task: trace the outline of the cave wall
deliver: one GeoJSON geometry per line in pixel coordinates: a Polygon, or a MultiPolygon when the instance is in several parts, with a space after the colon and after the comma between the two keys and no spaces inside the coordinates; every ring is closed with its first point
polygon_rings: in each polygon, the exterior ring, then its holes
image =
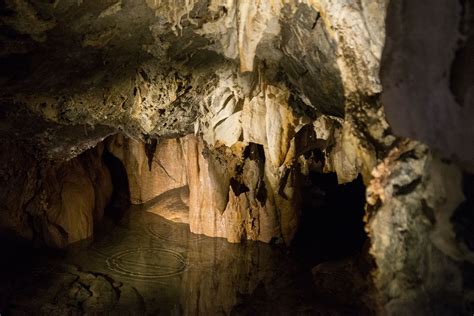
{"type": "MultiPolygon", "coordinates": [[[[366,222],[371,241],[370,252],[377,266],[373,273],[381,310],[394,315],[401,311],[458,313],[463,291],[460,268],[462,262],[472,262],[472,253],[452,229],[451,216],[462,199],[459,170],[472,170],[472,64],[467,57],[472,50],[472,6],[469,1],[433,1],[428,2],[373,0],[237,1],[142,0],[109,2],[64,0],[52,2],[5,0],[0,16],[4,46],[0,47],[2,136],[34,140],[36,151],[45,153],[46,158],[37,159],[25,148],[2,153],[6,161],[17,155],[25,163],[5,162],[4,213],[2,226],[30,239],[35,233],[51,230],[52,245],[69,243],[58,227],[70,225],[69,206],[58,202],[38,213],[24,206],[42,199],[36,179],[63,184],[68,196],[75,196],[79,184],[85,187],[80,210],[89,218],[78,231],[71,231],[72,240],[88,237],[94,212],[97,188],[91,189],[89,169],[85,170],[82,162],[46,163],[52,159],[70,159],[81,154],[100,138],[122,131],[130,140],[117,137],[109,145],[111,152],[122,160],[128,172],[133,202],[145,203],[163,191],[189,184],[189,223],[192,231],[237,242],[243,239],[269,241],[275,237],[289,243],[298,225],[298,177],[310,164],[302,154],[310,148],[319,148],[325,157],[324,171],[337,173],[339,183],[349,182],[361,175],[368,188],[366,222]],[[37,164],[55,165],[48,177],[37,164]],[[72,175],[61,176],[61,165],[70,166],[72,175]],[[47,224],[29,224],[38,217],[47,224]],[[83,142],[84,134],[95,141],[83,142]],[[6,107],[16,118],[4,114],[6,107]],[[49,124],[38,124],[38,117],[49,124]]],[[[63,192],[51,183],[46,191],[53,201],[63,192]]]]}
{"type": "Polygon", "coordinates": [[[453,232],[450,222],[450,216],[463,197],[457,189],[460,184],[460,172],[455,166],[446,164],[431,155],[427,146],[414,141],[404,140],[372,171],[374,176],[367,190],[367,230],[371,239],[371,253],[377,262],[377,269],[374,273],[374,280],[380,291],[379,296],[386,312],[390,314],[409,313],[409,314],[428,313],[456,314],[463,312],[463,300],[462,279],[459,264],[453,260],[462,260],[462,252],[453,238],[453,232]]]}
{"type": "Polygon", "coordinates": [[[190,194],[185,200],[189,211],[187,222],[192,232],[214,237],[223,237],[232,243],[247,239],[268,242],[274,238],[290,242],[297,228],[299,200],[299,191],[294,189],[298,184],[296,173],[289,171],[285,175],[273,174],[274,188],[268,180],[265,153],[262,146],[251,144],[247,146],[240,144],[240,151],[234,151],[224,146],[212,151],[200,136],[189,135],[176,139],[171,139],[158,143],[152,155],[151,170],[149,166],[144,143],[127,138],[121,135],[117,135],[107,141],[110,152],[122,160],[127,171],[132,204],[142,204],[149,211],[154,212],[173,220],[173,214],[165,214],[164,210],[156,210],[148,203],[168,192],[187,186],[190,194]]]}
{"type": "Polygon", "coordinates": [[[414,313],[448,313],[459,314],[472,312],[472,287],[463,275],[473,261],[472,250],[456,231],[452,220],[456,210],[467,197],[462,193],[462,172],[472,172],[472,154],[474,132],[471,122],[473,116],[472,81],[472,59],[465,57],[472,54],[473,7],[471,1],[429,1],[425,2],[401,1],[391,1],[387,9],[386,30],[386,40],[382,58],[380,75],[383,88],[381,99],[394,135],[420,140],[424,144],[404,141],[391,151],[372,173],[374,177],[369,188],[368,228],[373,244],[371,251],[377,261],[378,267],[375,279],[382,293],[387,312],[394,314],[407,311],[414,313]]]}
{"type": "Polygon", "coordinates": [[[85,152],[79,156],[68,161],[55,161],[39,160],[30,152],[29,148],[16,141],[2,139],[4,148],[1,158],[1,184],[4,189],[1,190],[1,203],[0,230],[3,235],[20,238],[31,241],[39,245],[45,245],[56,248],[61,248],[84,239],[92,238],[94,226],[102,219],[105,209],[111,198],[113,187],[109,171],[102,159],[103,145],[85,152]]]}
{"type": "Polygon", "coordinates": [[[107,150],[112,154],[121,160],[127,172],[130,194],[130,202],[133,204],[143,204],[169,190],[178,188],[187,185],[187,181],[185,161],[179,139],[167,139],[148,146],[143,142],[127,138],[121,134],[117,134],[106,141],[107,150]]]}
{"type": "Polygon", "coordinates": [[[417,139],[427,144],[440,155],[447,159],[456,161],[466,170],[473,172],[474,164],[473,140],[474,128],[471,122],[474,115],[474,65],[471,57],[474,52],[474,10],[472,1],[450,1],[446,0],[417,3],[410,1],[392,1],[388,9],[387,24],[387,39],[382,61],[381,77],[384,88],[382,98],[390,124],[397,135],[417,139]],[[417,12],[423,12],[421,18],[417,12]]]}

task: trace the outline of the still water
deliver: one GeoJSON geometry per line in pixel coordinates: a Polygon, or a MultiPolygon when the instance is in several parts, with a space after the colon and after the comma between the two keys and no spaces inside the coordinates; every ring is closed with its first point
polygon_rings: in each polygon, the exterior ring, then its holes
{"type": "Polygon", "coordinates": [[[27,268],[17,268],[9,280],[2,283],[3,307],[12,314],[61,314],[101,313],[179,315],[338,315],[346,312],[327,306],[313,294],[314,286],[310,270],[289,255],[286,247],[255,242],[232,244],[223,239],[191,234],[188,225],[171,222],[159,216],[134,207],[128,215],[118,223],[109,222],[96,236],[94,241],[84,245],[73,247],[62,255],[31,257],[27,268]]]}

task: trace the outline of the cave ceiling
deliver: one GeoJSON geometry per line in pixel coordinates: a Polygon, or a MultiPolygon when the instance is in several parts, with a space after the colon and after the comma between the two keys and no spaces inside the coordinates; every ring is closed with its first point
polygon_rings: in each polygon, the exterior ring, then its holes
{"type": "Polygon", "coordinates": [[[169,1],[81,1],[71,0],[41,1],[7,0],[1,2],[0,21],[1,34],[0,62],[2,70],[0,77],[2,114],[10,122],[23,121],[33,116],[36,124],[28,124],[28,133],[22,125],[21,132],[15,123],[3,124],[2,133],[15,133],[21,135],[39,134],[42,141],[57,128],[67,125],[71,139],[81,139],[92,144],[94,140],[120,130],[136,138],[151,137],[173,137],[193,132],[197,120],[208,114],[202,103],[205,98],[212,98],[214,92],[227,85],[238,100],[256,93],[263,84],[283,85],[289,89],[291,96],[291,106],[302,115],[313,117],[321,113],[338,117],[344,116],[344,92],[341,74],[336,58],[336,43],[325,27],[320,13],[308,3],[287,3],[276,13],[273,2],[257,6],[233,2],[183,1],[175,6],[169,1]]]}

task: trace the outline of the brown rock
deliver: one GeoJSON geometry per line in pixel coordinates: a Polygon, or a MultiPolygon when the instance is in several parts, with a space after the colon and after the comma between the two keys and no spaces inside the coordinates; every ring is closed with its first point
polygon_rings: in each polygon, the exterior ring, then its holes
{"type": "Polygon", "coordinates": [[[154,213],[163,217],[171,221],[182,223],[189,223],[189,208],[187,204],[183,201],[183,197],[187,200],[189,200],[189,190],[187,186],[175,189],[172,189],[161,194],[155,198],[144,204],[143,206],[146,211],[154,213]]]}
{"type": "Polygon", "coordinates": [[[117,135],[109,141],[107,146],[109,151],[122,161],[127,172],[130,190],[130,199],[133,204],[139,204],[147,202],[165,192],[169,190],[181,187],[187,184],[186,179],[186,170],[184,164],[183,154],[179,140],[175,139],[164,140],[157,144],[156,151],[152,153],[152,161],[150,170],[144,144],[145,143],[126,138],[121,135],[117,135]]]}

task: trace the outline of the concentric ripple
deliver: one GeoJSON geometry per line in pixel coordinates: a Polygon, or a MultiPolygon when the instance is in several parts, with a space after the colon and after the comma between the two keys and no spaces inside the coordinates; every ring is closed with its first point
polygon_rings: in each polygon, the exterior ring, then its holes
{"type": "Polygon", "coordinates": [[[151,279],[171,277],[183,273],[187,268],[187,264],[185,258],[179,253],[170,249],[158,248],[136,248],[118,252],[106,259],[107,267],[111,270],[120,274],[135,278],[151,279]]]}

